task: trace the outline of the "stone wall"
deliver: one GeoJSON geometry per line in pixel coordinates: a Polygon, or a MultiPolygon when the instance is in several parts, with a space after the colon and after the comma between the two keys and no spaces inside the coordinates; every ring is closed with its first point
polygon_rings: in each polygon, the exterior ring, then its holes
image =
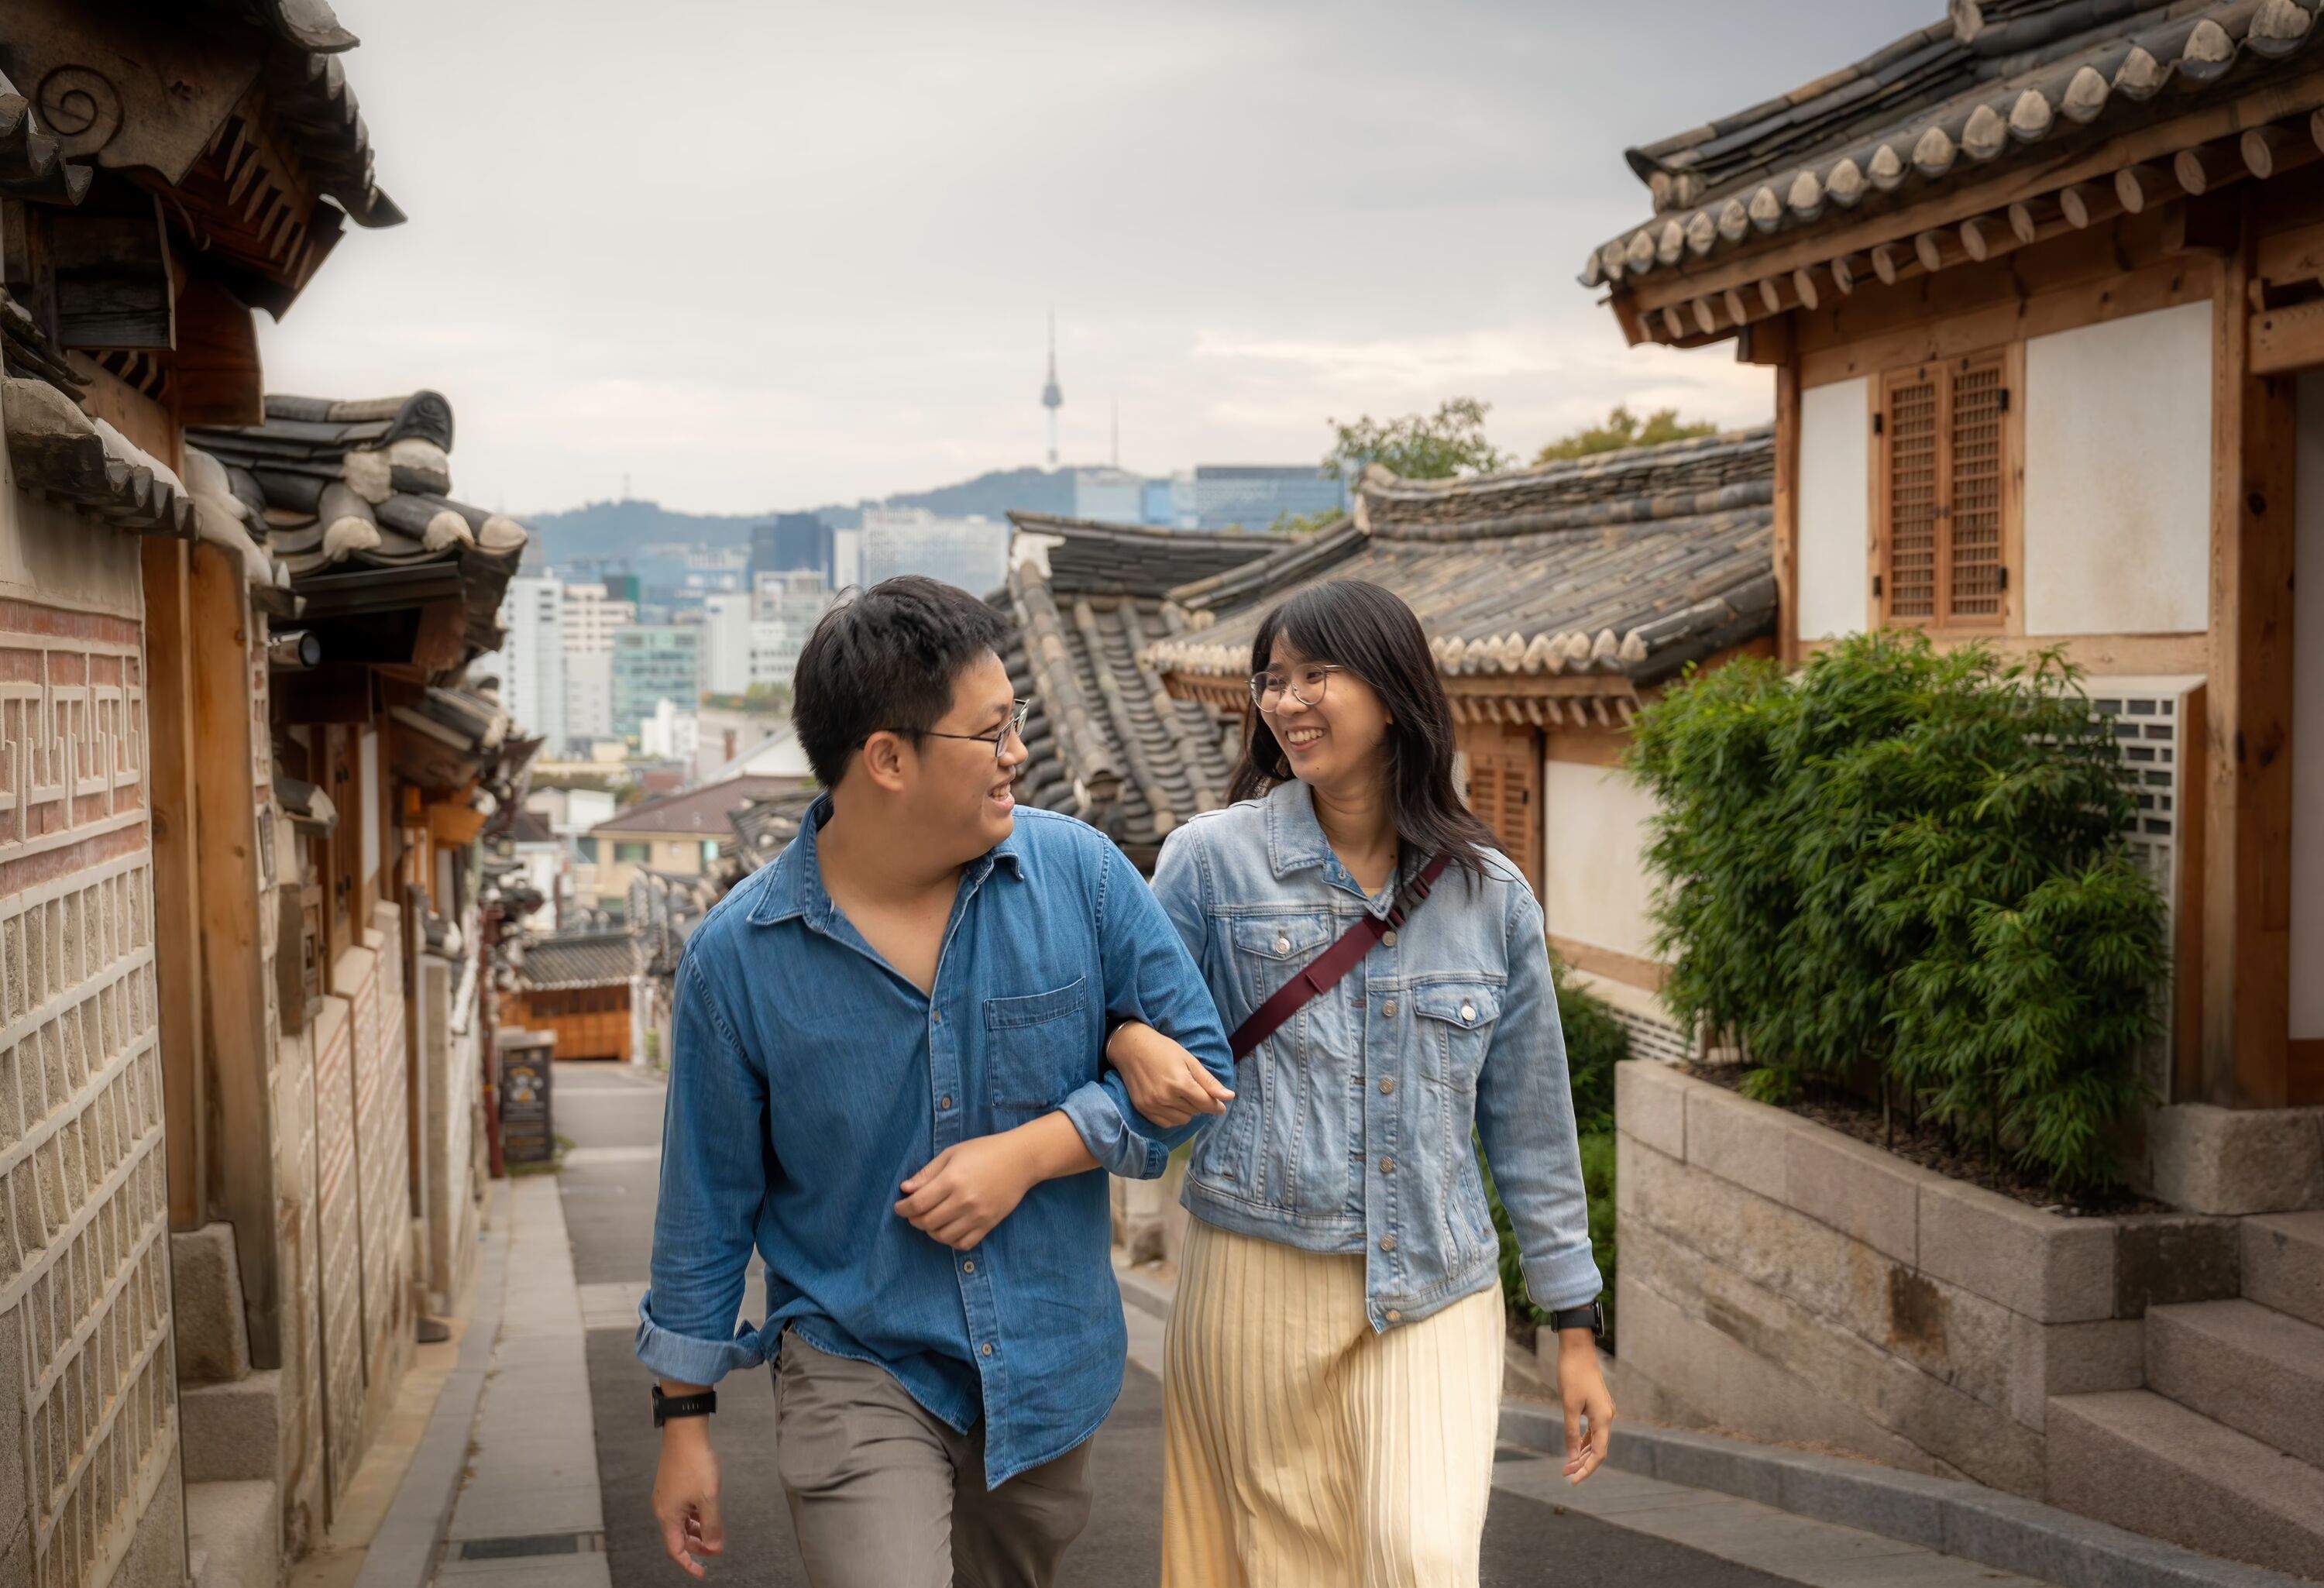
{"type": "Polygon", "coordinates": [[[466,1287],[472,1270],[478,1215],[472,1150],[481,1093],[475,1002],[477,994],[468,963],[422,952],[420,956],[418,979],[419,1058],[425,1070],[422,1090],[428,1110],[421,1134],[424,1159],[421,1167],[428,1229],[423,1280],[434,1306],[449,1307],[466,1287]]]}
{"type": "Polygon", "coordinates": [[[162,1090],[158,1045],[151,854],[143,788],[145,740],[141,580],[136,540],[18,494],[0,457],[0,1588],[76,1588],[115,1579],[133,1552],[144,1582],[182,1576],[183,1541],[155,1521],[179,1513],[176,1396],[171,1353],[162,1090]]]}
{"type": "Polygon", "coordinates": [[[2234,1221],[2184,1215],[2069,1219],[1939,1175],[1846,1136],[1649,1060],[1618,1066],[1619,1390],[1627,1411],[1651,1420],[1717,1427],[1760,1439],[1827,1444],[1896,1465],[2039,1496],[2044,1485],[2043,1419],[2049,1396],[2143,1386],[2143,1317],[2147,1306],[2236,1295],[2234,1221]]]}

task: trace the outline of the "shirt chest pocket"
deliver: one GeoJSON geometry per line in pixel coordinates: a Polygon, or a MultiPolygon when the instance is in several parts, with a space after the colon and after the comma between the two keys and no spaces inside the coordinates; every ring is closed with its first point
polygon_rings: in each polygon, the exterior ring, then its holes
{"type": "Polygon", "coordinates": [[[1425,984],[1409,993],[1425,1075],[1441,1084],[1472,1091],[1477,1084],[1502,1002],[1502,988],[1486,983],[1425,984]]]}
{"type": "Polygon", "coordinates": [[[1237,973],[1254,1010],[1317,957],[1336,936],[1332,917],[1327,912],[1238,918],[1231,931],[1237,973]]]}
{"type": "Polygon", "coordinates": [[[983,1007],[991,1103],[997,1113],[1021,1120],[1054,1110],[1092,1074],[1094,1048],[1087,1020],[1089,996],[1085,977],[1051,992],[985,1000],[983,1007]]]}

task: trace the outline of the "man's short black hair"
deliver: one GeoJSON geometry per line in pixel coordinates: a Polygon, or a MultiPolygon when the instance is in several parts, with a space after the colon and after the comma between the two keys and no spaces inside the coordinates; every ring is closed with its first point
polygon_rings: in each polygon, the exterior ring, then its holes
{"type": "Polygon", "coordinates": [[[960,675],[986,653],[997,654],[1009,631],[998,612],[962,589],[922,576],[892,577],[841,601],[822,617],[803,650],[794,677],[791,721],[816,780],[826,789],[836,787],[853,753],[877,732],[892,731],[920,734],[933,729],[950,708],[954,687],[960,675]]]}

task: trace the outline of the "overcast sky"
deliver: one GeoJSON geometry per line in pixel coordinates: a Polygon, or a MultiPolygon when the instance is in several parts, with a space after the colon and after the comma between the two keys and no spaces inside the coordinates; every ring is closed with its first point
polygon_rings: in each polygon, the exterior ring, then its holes
{"type": "Polygon", "coordinates": [[[1792,4],[1287,0],[850,0],[810,5],[687,0],[335,0],[364,44],[346,59],[402,227],[349,234],[284,322],[262,332],[270,390],[353,397],[434,386],[455,405],[458,493],[511,512],[546,511],[630,492],[687,511],[749,512],[922,488],[1042,458],[1045,315],[1057,313],[1065,462],[1104,463],[1117,401],[1123,465],[1154,474],[1202,462],[1308,462],[1327,448],[1326,419],[1406,412],[1463,393],[1491,402],[1494,439],[1525,452],[1623,400],[1735,423],[1766,416],[1770,381],[1718,347],[1690,355],[1625,349],[1612,319],[1572,279],[1587,249],[1647,213],[1619,152],[1794,87],[1941,14],[1939,0],[1792,0],[1792,4]]]}

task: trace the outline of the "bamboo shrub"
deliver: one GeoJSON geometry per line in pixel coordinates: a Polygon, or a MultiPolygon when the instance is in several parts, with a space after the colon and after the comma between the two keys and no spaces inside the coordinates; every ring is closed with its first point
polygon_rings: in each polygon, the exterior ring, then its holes
{"type": "Polygon", "coordinates": [[[1756,658],[1690,677],[1639,715],[1628,765],[1660,802],[1647,853],[1659,951],[1673,967],[1665,995],[1682,1020],[1701,1019],[1748,1054],[1747,1092],[1779,1103],[1809,1080],[1838,1082],[1871,1059],[1894,1105],[2064,1193],[2100,1189],[2119,1180],[2117,1124],[2144,1094],[2135,1051],[2155,1029],[2155,993],[2167,971],[2163,901],[2126,845],[2135,799],[2110,733],[2057,652],[2006,660],[1977,644],[1941,653],[1923,637],[1890,632],[1840,641],[1794,672],[1756,658]]]}

